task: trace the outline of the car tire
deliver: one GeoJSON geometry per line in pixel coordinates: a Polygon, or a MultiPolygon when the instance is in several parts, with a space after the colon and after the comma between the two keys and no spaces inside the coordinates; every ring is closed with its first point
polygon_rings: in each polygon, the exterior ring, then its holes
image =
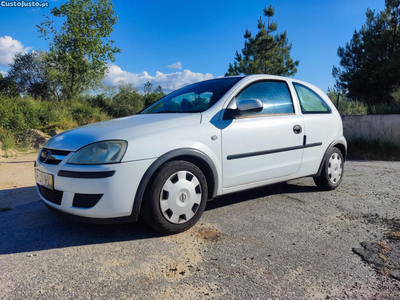
{"type": "Polygon", "coordinates": [[[192,227],[200,218],[204,211],[208,197],[208,190],[207,181],[201,170],[195,165],[186,161],[172,161],[166,163],[162,166],[151,180],[146,190],[141,214],[144,221],[153,229],[164,234],[174,234],[185,231],[192,227]]]}
{"type": "Polygon", "coordinates": [[[315,183],[320,189],[325,190],[333,190],[337,188],[340,184],[342,180],[343,176],[344,168],[344,158],[342,153],[337,147],[332,147],[328,152],[320,175],[314,178],[315,183]]]}

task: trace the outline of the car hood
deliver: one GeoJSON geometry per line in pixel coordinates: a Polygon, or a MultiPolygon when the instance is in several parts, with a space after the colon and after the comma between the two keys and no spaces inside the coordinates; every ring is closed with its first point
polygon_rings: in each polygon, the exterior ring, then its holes
{"type": "Polygon", "coordinates": [[[173,113],[175,114],[148,114],[138,115],[101,122],[79,127],[62,133],[55,136],[48,140],[44,146],[48,148],[75,151],[84,146],[96,142],[106,140],[129,140],[138,136],[150,134],[158,131],[162,131],[178,127],[182,127],[192,125],[199,124],[201,120],[201,113],[187,114],[173,113]]]}

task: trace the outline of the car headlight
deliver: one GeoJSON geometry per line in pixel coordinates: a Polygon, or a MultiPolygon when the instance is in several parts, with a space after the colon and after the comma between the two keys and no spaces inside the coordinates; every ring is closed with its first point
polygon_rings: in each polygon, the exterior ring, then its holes
{"type": "Polygon", "coordinates": [[[92,165],[116,163],[120,163],[126,151],[127,145],[127,141],[117,140],[115,141],[107,141],[99,142],[85,146],[79,150],[68,160],[67,164],[92,165]]]}

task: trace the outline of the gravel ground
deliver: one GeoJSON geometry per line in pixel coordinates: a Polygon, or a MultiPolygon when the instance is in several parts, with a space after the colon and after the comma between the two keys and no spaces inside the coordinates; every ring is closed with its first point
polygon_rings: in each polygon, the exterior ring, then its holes
{"type": "Polygon", "coordinates": [[[395,259],[400,249],[390,249],[395,243],[387,237],[397,235],[400,223],[400,162],[347,162],[344,180],[340,188],[332,192],[319,192],[310,178],[306,178],[225,196],[210,202],[200,223],[186,233],[165,237],[156,234],[141,223],[107,226],[84,225],[63,220],[51,213],[39,199],[33,186],[33,155],[14,160],[3,159],[0,164],[0,299],[193,299],[400,299],[400,282],[391,276],[389,268],[397,263],[383,260],[380,267],[367,263],[365,257],[357,255],[373,248],[384,253],[386,259],[395,259]]]}

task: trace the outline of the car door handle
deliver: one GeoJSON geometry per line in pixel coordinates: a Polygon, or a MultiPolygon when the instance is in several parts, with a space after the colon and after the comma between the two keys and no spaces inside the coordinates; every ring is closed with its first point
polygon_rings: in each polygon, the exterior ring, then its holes
{"type": "Polygon", "coordinates": [[[293,132],[296,134],[300,134],[302,131],[302,127],[299,125],[295,125],[293,128],[293,132]]]}

